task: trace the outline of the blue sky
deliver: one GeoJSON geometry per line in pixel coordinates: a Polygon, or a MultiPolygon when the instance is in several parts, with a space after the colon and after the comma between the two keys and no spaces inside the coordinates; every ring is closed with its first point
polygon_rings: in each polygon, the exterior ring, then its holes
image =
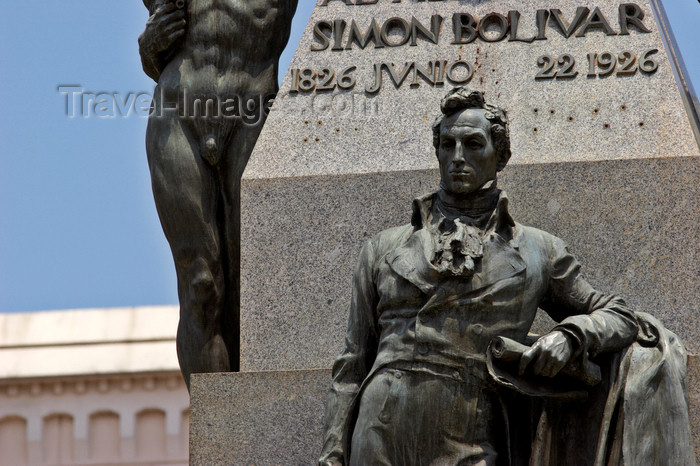
{"type": "MultiPolygon", "coordinates": [[[[177,304],[174,266],[155,211],[144,147],[146,120],[134,114],[127,118],[68,118],[65,114],[65,96],[56,92],[59,84],[76,84],[89,91],[119,92],[125,98],[129,92],[152,92],[153,82],[142,73],[136,43],[148,16],[140,0],[123,1],[89,0],[23,0],[4,3],[0,23],[0,100],[3,110],[0,114],[0,312],[166,304],[177,304]]],[[[700,3],[696,0],[665,0],[665,6],[695,89],[700,88],[700,54],[697,50],[700,3]]],[[[284,74],[313,7],[313,0],[301,0],[290,43],[280,62],[284,74]]]]}

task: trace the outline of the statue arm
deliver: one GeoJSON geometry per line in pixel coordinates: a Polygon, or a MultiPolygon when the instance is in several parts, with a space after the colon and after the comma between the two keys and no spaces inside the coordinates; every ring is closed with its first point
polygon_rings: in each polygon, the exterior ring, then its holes
{"type": "Polygon", "coordinates": [[[298,5],[298,0],[289,0],[288,15],[289,19],[288,21],[290,25],[292,20],[292,19],[296,12],[298,5]]]}
{"type": "Polygon", "coordinates": [[[634,313],[619,296],[602,294],[596,290],[584,279],[579,262],[569,253],[564,242],[558,238],[551,237],[548,287],[545,299],[539,306],[560,323],[554,330],[563,332],[574,344],[574,352],[579,354],[584,351],[593,357],[599,353],[619,351],[633,342],[638,332],[638,325],[634,313]]]}
{"type": "Polygon", "coordinates": [[[360,389],[373,364],[376,357],[379,336],[376,312],[377,294],[373,276],[373,268],[375,253],[373,242],[368,242],[363,247],[353,277],[353,290],[344,350],[334,363],[332,373],[332,383],[327,399],[324,426],[324,439],[323,448],[319,464],[325,465],[348,464],[349,447],[355,420],[357,403],[360,389]]]}
{"type": "Polygon", "coordinates": [[[140,47],[139,50],[141,58],[142,68],[146,75],[148,76],[156,82],[158,82],[161,74],[164,68],[164,66],[158,56],[158,54],[153,54],[146,50],[144,48],[139,40],[140,47]]]}
{"type": "Polygon", "coordinates": [[[139,37],[138,41],[143,70],[146,74],[157,82],[167,63],[165,55],[174,45],[176,41],[184,35],[186,26],[184,10],[178,8],[171,2],[160,4],[154,2],[149,9],[151,15],[148,20],[144,31],[139,37]]]}

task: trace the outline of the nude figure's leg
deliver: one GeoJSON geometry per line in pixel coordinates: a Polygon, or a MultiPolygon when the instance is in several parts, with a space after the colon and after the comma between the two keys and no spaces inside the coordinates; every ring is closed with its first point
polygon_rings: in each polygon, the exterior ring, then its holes
{"type": "Polygon", "coordinates": [[[180,318],[177,337],[177,353],[183,375],[188,386],[190,373],[227,371],[231,370],[227,349],[222,336],[221,319],[225,298],[226,286],[221,258],[220,228],[217,222],[217,211],[220,197],[217,174],[198,154],[200,146],[177,116],[152,117],[149,121],[146,143],[154,197],[163,229],[173,254],[177,275],[180,306],[180,318]]]}
{"type": "Polygon", "coordinates": [[[256,126],[245,125],[238,122],[219,167],[222,179],[223,195],[224,228],[225,258],[227,274],[227,300],[226,311],[223,317],[224,337],[234,369],[237,370],[240,356],[240,227],[241,218],[240,211],[240,181],[247,162],[252,152],[262,127],[262,123],[256,126]]]}

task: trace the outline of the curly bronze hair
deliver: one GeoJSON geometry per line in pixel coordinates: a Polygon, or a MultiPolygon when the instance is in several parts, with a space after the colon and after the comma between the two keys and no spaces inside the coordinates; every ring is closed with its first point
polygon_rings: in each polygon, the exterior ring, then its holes
{"type": "Polygon", "coordinates": [[[503,170],[511,156],[510,141],[507,115],[504,109],[486,103],[483,92],[470,90],[465,87],[459,87],[450,91],[441,101],[440,105],[441,113],[435,120],[432,126],[433,134],[433,144],[438,155],[439,150],[441,125],[445,117],[451,116],[466,109],[479,109],[484,111],[484,116],[491,124],[491,135],[494,147],[498,155],[498,171],[503,170]]]}

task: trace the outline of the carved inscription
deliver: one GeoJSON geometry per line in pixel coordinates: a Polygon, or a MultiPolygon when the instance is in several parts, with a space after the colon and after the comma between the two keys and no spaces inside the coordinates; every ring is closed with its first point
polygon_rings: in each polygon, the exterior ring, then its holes
{"type": "MultiPolygon", "coordinates": [[[[645,50],[639,55],[631,51],[623,51],[616,55],[610,52],[592,53],[587,53],[588,68],[587,77],[604,77],[614,74],[618,76],[635,75],[638,71],[647,74],[654,74],[658,68],[658,62],[653,55],[659,52],[657,48],[645,50]]],[[[540,69],[534,78],[538,80],[575,78],[578,74],[576,67],[576,60],[571,54],[563,54],[555,58],[549,55],[542,55],[537,60],[537,65],[540,69]]]]}
{"type": "Polygon", "coordinates": [[[513,9],[505,14],[493,12],[479,18],[469,13],[454,13],[451,19],[451,31],[445,32],[443,25],[446,19],[439,15],[433,15],[429,24],[423,24],[414,17],[410,19],[393,17],[381,22],[372,17],[368,24],[361,25],[353,19],[349,22],[344,19],[324,20],[315,23],[313,33],[315,42],[311,47],[311,51],[319,52],[329,49],[336,51],[356,49],[413,46],[417,46],[421,41],[437,44],[447,35],[451,45],[465,45],[476,41],[489,42],[499,42],[506,39],[510,42],[530,42],[548,40],[548,35],[555,31],[566,39],[573,37],[584,37],[591,32],[598,31],[610,36],[617,35],[628,35],[631,28],[643,33],[652,32],[644,23],[645,14],[641,7],[633,3],[623,3],[618,7],[617,29],[613,29],[610,22],[597,6],[592,11],[587,7],[579,7],[571,18],[567,19],[560,9],[538,9],[529,21],[533,22],[537,32],[529,37],[523,37],[521,27],[525,20],[519,11],[513,9]]]}
{"type": "MultiPolygon", "coordinates": [[[[554,35],[573,40],[595,33],[611,36],[627,36],[632,31],[643,34],[652,32],[646,23],[644,10],[636,3],[623,3],[618,6],[616,18],[612,19],[605,16],[599,7],[580,7],[566,13],[556,8],[536,10],[526,16],[519,11],[491,12],[480,17],[468,12],[456,12],[449,18],[435,13],[427,20],[395,16],[384,20],[371,19],[362,21],[340,18],[318,20],[313,27],[313,42],[310,47],[311,52],[341,53],[345,51],[438,45],[444,43],[461,47],[469,44],[505,42],[533,43],[537,41],[546,41],[554,35]]],[[[374,63],[368,82],[359,82],[357,66],[349,66],[342,69],[324,68],[296,68],[291,70],[291,93],[307,93],[357,89],[369,94],[376,94],[387,84],[395,88],[468,84],[478,64],[476,56],[469,60],[462,57],[460,48],[460,58],[454,61],[437,58],[428,62],[374,63]]],[[[651,76],[659,66],[653,55],[659,51],[651,48],[639,54],[628,50],[615,54],[608,52],[586,54],[587,70],[579,70],[582,59],[567,53],[539,56],[536,69],[534,80],[565,80],[585,76],[590,78],[597,77],[634,75],[640,72],[651,76]]],[[[333,1],[357,7],[382,3],[402,3],[402,0],[318,0],[318,6],[327,6],[333,1]]],[[[449,0],[428,0],[438,2],[449,0]]]]}
{"type": "MultiPolygon", "coordinates": [[[[400,66],[392,63],[375,63],[372,81],[365,84],[364,91],[370,94],[375,94],[381,90],[385,81],[385,76],[397,89],[406,85],[410,87],[419,87],[422,83],[434,87],[448,83],[456,86],[468,83],[473,76],[473,66],[467,62],[462,60],[451,62],[444,60],[433,60],[424,65],[414,62],[407,62],[400,66]]],[[[347,90],[355,88],[357,81],[354,75],[355,66],[351,66],[340,71],[337,78],[335,70],[328,68],[323,68],[319,71],[307,68],[291,70],[292,83],[290,89],[290,93],[321,91],[331,91],[337,88],[347,90]]]]}
{"type": "Polygon", "coordinates": [[[659,50],[655,48],[643,51],[639,56],[633,52],[629,51],[623,51],[616,56],[609,52],[604,52],[600,54],[590,53],[587,55],[588,65],[588,72],[587,76],[592,77],[598,76],[600,77],[610,75],[617,70],[616,75],[620,76],[629,75],[635,75],[637,71],[648,74],[652,74],[656,72],[658,68],[658,62],[654,56],[659,50]]]}
{"type": "Polygon", "coordinates": [[[536,74],[536,79],[549,79],[560,78],[558,79],[572,78],[577,76],[578,72],[574,70],[576,63],[574,57],[569,54],[564,54],[553,60],[552,57],[548,55],[543,55],[538,58],[537,65],[542,69],[536,74]],[[558,65],[559,69],[555,70],[555,66],[558,65]]]}
{"type": "Polygon", "coordinates": [[[299,92],[326,91],[331,91],[337,88],[348,90],[354,88],[356,83],[356,79],[353,74],[357,66],[351,66],[344,69],[339,72],[337,78],[335,70],[328,68],[322,68],[319,72],[309,68],[301,69],[291,69],[292,81],[290,92],[295,93],[299,92]]]}

